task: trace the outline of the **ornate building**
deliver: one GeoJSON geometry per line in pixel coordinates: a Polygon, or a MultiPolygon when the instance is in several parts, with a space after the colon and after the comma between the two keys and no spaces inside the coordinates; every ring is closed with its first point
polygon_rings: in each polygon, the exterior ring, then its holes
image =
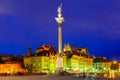
{"type": "MultiPolygon", "coordinates": [[[[38,73],[54,73],[56,71],[57,65],[57,52],[54,48],[53,46],[47,45],[42,45],[41,48],[37,48],[34,54],[33,52],[31,55],[31,51],[29,48],[28,53],[28,55],[24,57],[24,65],[28,70],[29,72],[38,73]]],[[[66,60],[65,61],[66,58],[64,54],[63,56],[63,60],[64,58],[63,66],[65,66],[66,60]]]]}
{"type": "Polygon", "coordinates": [[[87,49],[85,48],[77,48],[73,47],[75,48],[71,47],[68,43],[66,45],[65,43],[64,49],[64,53],[66,53],[67,57],[66,61],[67,59],[66,63],[67,61],[66,66],[66,71],[67,71],[70,72],[68,71],[73,72],[91,72],[93,67],[93,57],[89,56],[88,52],[87,54],[87,49]]]}
{"type": "MultiPolygon", "coordinates": [[[[63,59],[63,71],[66,71],[72,73],[84,73],[89,72],[104,73],[109,72],[111,69],[111,62],[105,57],[99,56],[101,57],[96,58],[91,56],[90,55],[87,49],[85,48],[79,48],[71,47],[70,44],[65,44],[64,49],[62,53],[63,59]]],[[[30,72],[35,73],[54,73],[57,69],[57,52],[58,52],[53,46],[47,45],[42,45],[41,47],[36,49],[35,53],[33,53],[29,47],[28,51],[27,56],[24,57],[24,65],[26,69],[30,72]]]]}
{"type": "MultiPolygon", "coordinates": [[[[32,53],[31,49],[29,48],[27,56],[24,57],[24,65],[28,70],[29,72],[38,73],[54,73],[56,71],[57,67],[57,52],[54,48],[53,46],[47,45],[42,45],[41,48],[37,48],[35,52],[36,53],[32,53]]],[[[73,73],[76,72],[85,72],[89,71],[90,72],[92,70],[93,66],[93,58],[88,55],[87,56],[87,52],[86,48],[77,48],[76,50],[72,51],[72,49],[70,45],[68,43],[64,48],[64,52],[62,53],[63,59],[63,69],[64,71],[73,72],[73,73]]]]}

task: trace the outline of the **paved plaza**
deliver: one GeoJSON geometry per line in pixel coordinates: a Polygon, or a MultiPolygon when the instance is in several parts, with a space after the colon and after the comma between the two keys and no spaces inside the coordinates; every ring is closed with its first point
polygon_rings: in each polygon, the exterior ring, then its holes
{"type": "Polygon", "coordinates": [[[120,79],[112,79],[98,78],[86,78],[88,79],[84,78],[77,77],[69,76],[49,76],[44,75],[40,76],[2,76],[1,75],[0,80],[120,80],[120,79]]]}

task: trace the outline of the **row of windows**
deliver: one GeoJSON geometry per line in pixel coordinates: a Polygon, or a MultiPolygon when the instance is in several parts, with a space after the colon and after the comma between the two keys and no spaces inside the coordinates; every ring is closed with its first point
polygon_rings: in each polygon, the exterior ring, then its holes
{"type": "Polygon", "coordinates": [[[100,66],[104,64],[102,64],[92,64],[95,66],[100,66]]]}

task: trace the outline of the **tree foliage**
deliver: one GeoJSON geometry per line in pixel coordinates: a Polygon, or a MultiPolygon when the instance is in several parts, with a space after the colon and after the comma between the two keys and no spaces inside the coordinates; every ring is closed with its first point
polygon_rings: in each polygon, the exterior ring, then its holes
{"type": "Polygon", "coordinates": [[[119,68],[119,64],[117,63],[112,63],[110,67],[112,71],[113,70],[118,70],[119,68]]]}
{"type": "Polygon", "coordinates": [[[2,59],[1,55],[0,57],[0,64],[1,64],[5,63],[2,59]]]}

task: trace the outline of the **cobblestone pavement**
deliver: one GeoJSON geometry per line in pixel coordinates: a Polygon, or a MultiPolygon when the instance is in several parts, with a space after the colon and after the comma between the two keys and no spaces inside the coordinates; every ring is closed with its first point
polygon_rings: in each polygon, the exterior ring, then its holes
{"type": "Polygon", "coordinates": [[[0,80],[120,80],[120,79],[112,79],[98,78],[83,78],[70,76],[49,76],[43,75],[41,76],[2,76],[1,75],[0,80]]]}

